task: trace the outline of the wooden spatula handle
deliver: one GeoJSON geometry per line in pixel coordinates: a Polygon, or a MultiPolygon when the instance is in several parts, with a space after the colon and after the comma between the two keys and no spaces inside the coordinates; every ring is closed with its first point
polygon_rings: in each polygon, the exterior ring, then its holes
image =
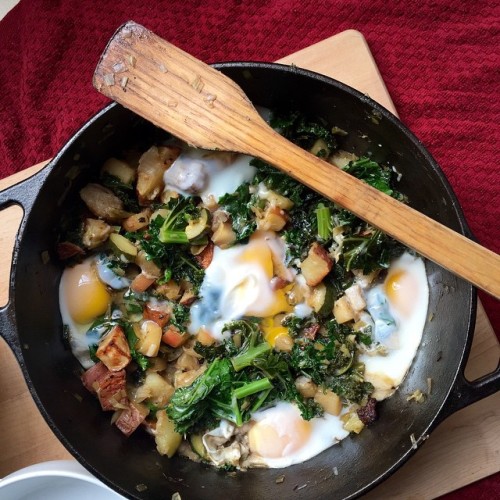
{"type": "Polygon", "coordinates": [[[252,140],[253,147],[251,154],[276,165],[293,177],[362,218],[424,256],[496,297],[500,298],[500,256],[410,207],[405,205],[312,155],[281,137],[273,131],[266,130],[252,140]],[[271,142],[270,133],[274,135],[271,142]],[[272,143],[273,148],[266,147],[272,143]]]}
{"type": "Polygon", "coordinates": [[[100,91],[160,127],[191,144],[202,148],[236,151],[262,158],[411,248],[496,297],[500,298],[500,257],[470,240],[301,149],[280,136],[264,122],[243,92],[232,80],[136,23],[129,22],[116,32],[103,54],[94,74],[94,86],[100,91]]]}

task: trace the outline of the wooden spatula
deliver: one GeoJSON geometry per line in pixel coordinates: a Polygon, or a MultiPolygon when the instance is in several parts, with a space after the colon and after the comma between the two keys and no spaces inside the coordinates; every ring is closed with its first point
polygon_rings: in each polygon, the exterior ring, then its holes
{"type": "Polygon", "coordinates": [[[226,76],[157,36],[142,26],[129,21],[117,31],[108,44],[95,71],[93,84],[99,91],[148,120],[190,144],[201,148],[234,151],[258,157],[268,162],[377,227],[397,240],[496,297],[500,298],[500,256],[373,188],[305,151],[286,140],[265,123],[241,89],[226,76]]]}

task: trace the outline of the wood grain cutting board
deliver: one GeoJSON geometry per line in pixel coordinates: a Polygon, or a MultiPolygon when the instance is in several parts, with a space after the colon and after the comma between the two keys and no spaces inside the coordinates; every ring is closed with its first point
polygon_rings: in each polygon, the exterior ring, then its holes
{"type": "MultiPolygon", "coordinates": [[[[455,414],[438,427],[425,444],[395,475],[368,494],[365,498],[433,498],[492,474],[500,470],[500,392],[455,414]]],[[[0,462],[0,477],[26,466],[48,460],[73,459],[53,434],[41,416],[30,395],[17,362],[5,342],[0,340],[0,462]]],[[[369,95],[395,114],[394,106],[363,36],[358,31],[348,30],[278,61],[312,70],[335,78],[369,95]]],[[[465,374],[471,380],[494,370],[500,356],[500,347],[481,305],[479,304],[477,323],[472,350],[465,374]]],[[[8,278],[12,248],[22,212],[19,207],[11,207],[0,213],[0,304],[5,305],[8,295],[8,278]]],[[[44,162],[0,181],[0,190],[30,176],[44,166],[44,162]]]]}

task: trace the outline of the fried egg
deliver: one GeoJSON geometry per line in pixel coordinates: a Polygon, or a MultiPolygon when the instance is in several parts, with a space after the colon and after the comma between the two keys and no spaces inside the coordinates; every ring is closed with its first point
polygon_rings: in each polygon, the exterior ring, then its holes
{"type": "Polygon", "coordinates": [[[400,384],[405,376],[420,344],[427,315],[429,291],[425,269],[425,265],[422,259],[407,252],[392,263],[384,281],[365,292],[368,311],[371,317],[373,338],[377,346],[377,350],[360,355],[360,359],[365,365],[365,379],[373,384],[375,388],[374,397],[379,400],[383,399],[391,395],[400,384]]]}
{"type": "Polygon", "coordinates": [[[292,312],[293,308],[286,301],[286,288],[276,289],[273,282],[275,262],[284,263],[284,242],[272,232],[256,231],[246,244],[236,245],[228,249],[222,249],[215,247],[212,261],[205,272],[205,277],[200,290],[201,299],[191,307],[190,333],[195,334],[201,328],[206,329],[216,340],[224,340],[228,336],[221,331],[225,323],[247,316],[262,318],[271,318],[280,313],[292,312]]]}
{"type": "Polygon", "coordinates": [[[339,416],[330,415],[326,413],[321,417],[316,417],[308,421],[303,419],[298,408],[293,404],[286,402],[279,402],[276,406],[254,413],[252,417],[252,426],[248,433],[249,446],[251,453],[255,454],[264,465],[271,468],[280,468],[303,462],[311,458],[345,438],[350,433],[343,429],[343,424],[339,416]]]}
{"type": "Polygon", "coordinates": [[[254,177],[256,170],[250,163],[253,157],[226,152],[215,152],[190,147],[185,149],[164,174],[165,189],[177,191],[185,196],[189,196],[195,194],[201,197],[205,204],[210,204],[212,198],[216,201],[225,194],[234,192],[242,184],[249,181],[254,177]]]}
{"type": "Polygon", "coordinates": [[[95,257],[90,257],[79,264],[65,269],[62,275],[59,288],[59,303],[63,324],[67,327],[70,345],[73,353],[84,367],[88,368],[93,365],[89,355],[89,345],[93,344],[96,340],[85,334],[95,319],[107,311],[111,303],[111,296],[105,285],[99,278],[95,257]]]}

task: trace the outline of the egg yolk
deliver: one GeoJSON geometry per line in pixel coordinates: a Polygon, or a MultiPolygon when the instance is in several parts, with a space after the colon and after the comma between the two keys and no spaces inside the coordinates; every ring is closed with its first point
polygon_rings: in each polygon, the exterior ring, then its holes
{"type": "Polygon", "coordinates": [[[274,318],[266,318],[262,320],[261,324],[262,332],[263,330],[265,340],[273,347],[275,347],[276,339],[280,336],[285,335],[289,335],[288,328],[285,327],[279,324],[275,324],[274,318]]]}
{"type": "Polygon", "coordinates": [[[409,316],[412,312],[418,295],[417,292],[417,284],[415,278],[410,274],[403,270],[399,270],[390,274],[387,278],[384,286],[386,294],[391,304],[397,311],[406,316],[409,316]]]}
{"type": "Polygon", "coordinates": [[[311,423],[300,418],[296,419],[286,418],[279,422],[273,421],[262,421],[255,423],[248,433],[250,450],[265,458],[276,458],[288,456],[305,445],[311,434],[311,423]]]}
{"type": "Polygon", "coordinates": [[[265,283],[260,282],[256,283],[256,276],[250,276],[244,279],[238,288],[237,295],[245,296],[249,288],[253,286],[257,289],[262,286],[265,286],[271,294],[271,299],[263,304],[262,301],[258,301],[257,307],[246,310],[245,314],[250,316],[263,317],[273,316],[281,312],[289,312],[293,309],[288,303],[286,299],[286,289],[271,290],[271,280],[274,275],[274,271],[272,250],[263,238],[256,237],[251,239],[247,246],[240,256],[239,261],[245,264],[254,265],[263,272],[265,283]]]}
{"type": "Polygon", "coordinates": [[[72,267],[65,270],[63,277],[63,285],[64,293],[69,314],[74,321],[81,324],[86,324],[91,322],[97,317],[105,313],[110,303],[111,298],[105,286],[98,278],[95,269],[87,262],[72,267]]]}

